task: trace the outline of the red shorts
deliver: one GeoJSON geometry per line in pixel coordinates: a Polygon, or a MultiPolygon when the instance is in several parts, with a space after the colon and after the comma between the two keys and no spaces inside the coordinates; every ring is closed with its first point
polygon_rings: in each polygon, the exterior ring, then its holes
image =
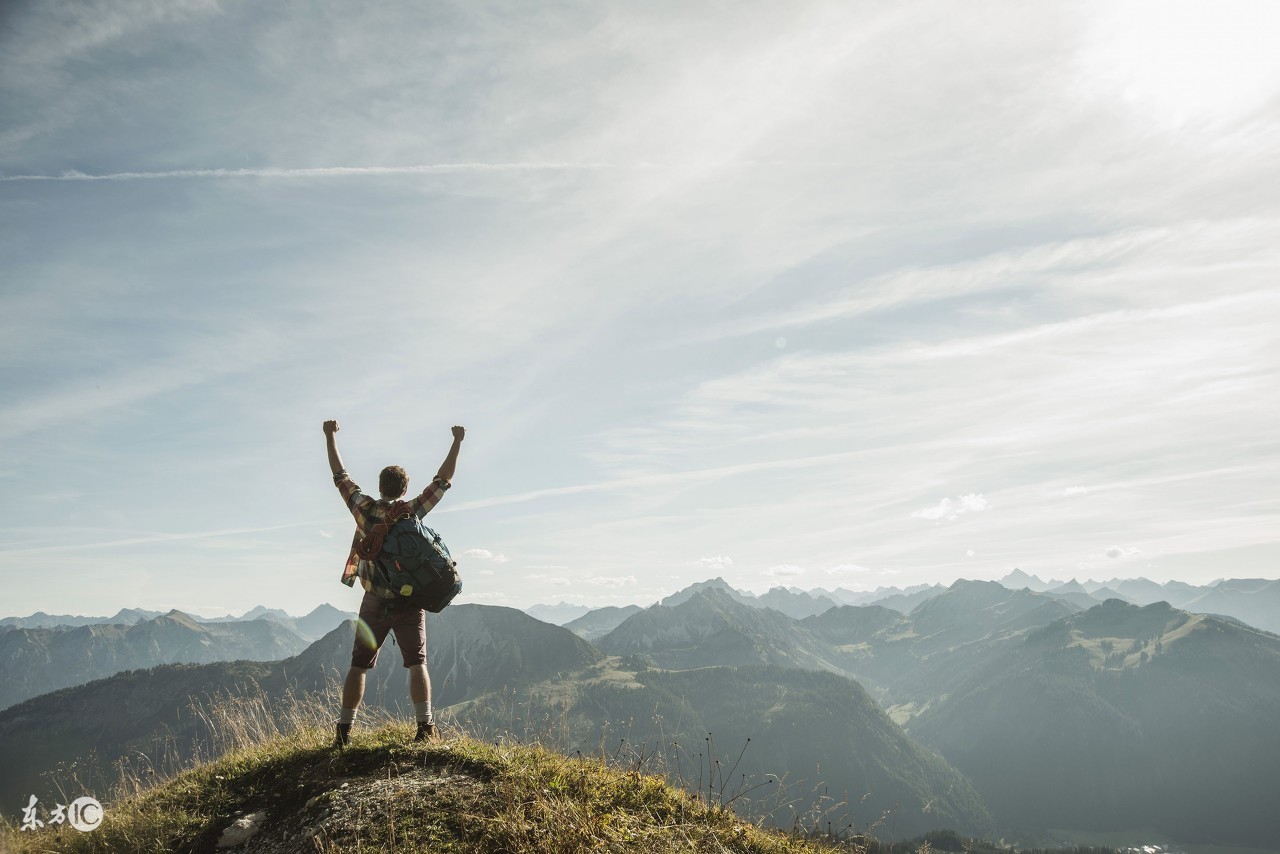
{"type": "Polygon", "coordinates": [[[405,668],[409,668],[426,663],[426,640],[425,611],[419,607],[388,607],[387,600],[366,592],[360,608],[356,634],[352,652],[351,667],[369,669],[375,666],[379,651],[389,631],[394,633],[395,642],[400,648],[405,668]]]}

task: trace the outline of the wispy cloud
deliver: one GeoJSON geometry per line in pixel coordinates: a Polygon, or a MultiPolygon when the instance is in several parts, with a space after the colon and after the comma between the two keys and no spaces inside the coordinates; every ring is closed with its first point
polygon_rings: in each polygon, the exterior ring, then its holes
{"type": "MultiPolygon", "coordinates": [[[[536,490],[463,502],[436,510],[436,513],[454,513],[556,497],[593,493],[622,491],[677,484],[693,484],[758,472],[822,466],[837,461],[854,459],[884,452],[885,448],[879,448],[780,458],[731,465],[675,471],[536,490]]],[[[946,447],[953,444],[955,440],[938,440],[932,442],[918,443],[914,446],[946,447]]],[[[723,557],[717,558],[705,558],[698,561],[725,561],[722,565],[728,566],[732,561],[723,557]]]]}
{"type": "Polygon", "coordinates": [[[138,171],[92,174],[72,170],[53,175],[30,174],[26,175],[0,175],[0,182],[79,182],[184,179],[278,178],[285,179],[332,178],[347,178],[381,176],[405,176],[456,173],[592,171],[609,168],[608,164],[553,162],[513,162],[505,163],[461,162],[394,166],[346,166],[324,167],[277,167],[190,169],[159,171],[138,171]]]}
{"type": "MultiPolygon", "coordinates": [[[[1263,274],[1277,263],[1277,251],[1269,238],[1280,224],[1272,218],[1260,217],[1218,222],[1194,220],[1173,225],[1129,229],[1111,234],[1051,242],[1028,248],[999,252],[963,262],[897,269],[855,283],[839,294],[795,309],[718,323],[678,344],[684,344],[848,319],[876,311],[1016,287],[1059,288],[1068,283],[1075,289],[1106,291],[1120,278],[1126,279],[1128,299],[1138,298],[1149,288],[1159,288],[1162,299],[1169,295],[1171,282],[1221,270],[1225,247],[1230,246],[1230,265],[1238,269],[1253,268],[1263,274]]],[[[1249,286],[1246,278],[1225,285],[1229,291],[1249,286]]],[[[1203,293],[1202,288],[1187,289],[1188,296],[1203,293]]]]}
{"type": "Polygon", "coordinates": [[[827,568],[822,571],[827,575],[837,577],[842,577],[854,575],[863,575],[872,571],[866,567],[855,564],[839,564],[827,568]]]}
{"type": "Polygon", "coordinates": [[[12,557],[61,552],[89,551],[185,541],[207,540],[308,527],[319,524],[324,520],[310,520],[269,526],[234,528],[191,532],[169,533],[158,533],[135,537],[98,541],[87,543],[74,543],[22,548],[10,548],[0,553],[0,557],[12,557]]]}
{"type": "Polygon", "coordinates": [[[543,584],[547,584],[555,586],[570,586],[572,582],[567,577],[561,576],[555,576],[539,573],[535,573],[526,576],[528,580],[543,584]]]}
{"type": "Polygon", "coordinates": [[[636,584],[636,579],[635,575],[619,576],[588,575],[583,580],[585,583],[602,587],[622,587],[636,584]]]}
{"type": "Polygon", "coordinates": [[[794,578],[804,575],[804,569],[799,566],[791,564],[783,564],[770,567],[763,571],[762,575],[773,578],[794,578]]]}
{"type": "Polygon", "coordinates": [[[0,438],[8,438],[43,429],[201,384],[211,379],[246,372],[271,361],[283,350],[284,340],[264,326],[251,322],[226,336],[203,335],[184,342],[173,352],[152,354],[144,364],[122,364],[98,374],[97,366],[87,369],[76,380],[30,394],[0,409],[0,438]]]}
{"type": "Polygon", "coordinates": [[[471,548],[462,552],[462,556],[467,557],[472,557],[500,564],[509,562],[509,558],[503,554],[497,554],[487,549],[479,548],[471,548]]]}
{"type": "Polygon", "coordinates": [[[944,497],[938,505],[915,511],[910,516],[917,518],[935,521],[942,520],[953,520],[966,513],[983,512],[990,507],[984,495],[973,493],[961,495],[956,498],[944,497]]]}

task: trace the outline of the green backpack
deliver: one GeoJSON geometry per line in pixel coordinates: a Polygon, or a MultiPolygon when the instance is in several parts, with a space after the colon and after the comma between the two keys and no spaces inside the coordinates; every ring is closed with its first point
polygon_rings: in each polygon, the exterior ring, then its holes
{"type": "Polygon", "coordinates": [[[370,565],[366,573],[367,589],[390,601],[423,608],[436,614],[450,604],[463,588],[456,564],[439,534],[422,523],[421,518],[411,515],[391,523],[375,557],[368,558],[370,565]]]}

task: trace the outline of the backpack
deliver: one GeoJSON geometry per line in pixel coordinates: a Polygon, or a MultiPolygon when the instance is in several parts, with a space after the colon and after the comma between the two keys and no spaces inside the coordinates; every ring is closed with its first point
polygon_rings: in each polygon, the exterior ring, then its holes
{"type": "Polygon", "coordinates": [[[462,590],[462,581],[450,552],[436,532],[422,523],[420,518],[411,515],[395,522],[387,531],[380,551],[370,561],[366,577],[366,588],[383,598],[402,604],[423,608],[433,613],[441,612],[462,590]]]}

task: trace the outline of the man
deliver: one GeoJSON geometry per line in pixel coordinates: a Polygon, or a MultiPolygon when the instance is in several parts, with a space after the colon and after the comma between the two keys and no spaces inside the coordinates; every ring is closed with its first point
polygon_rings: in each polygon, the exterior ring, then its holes
{"type": "MultiPolygon", "coordinates": [[[[365,675],[376,663],[379,650],[388,633],[393,632],[401,651],[404,667],[409,670],[409,691],[418,725],[415,741],[433,740],[436,736],[431,706],[431,687],[426,661],[425,611],[419,607],[405,606],[379,597],[368,589],[369,563],[358,556],[356,546],[373,527],[386,519],[408,488],[408,475],[399,466],[389,466],[381,472],[379,480],[380,499],[375,500],[363,493],[347,474],[337,449],[335,435],[339,428],[335,419],[323,423],[330,467],[337,487],[356,521],[357,529],[341,580],[350,587],[360,577],[366,590],[360,608],[351,664],[343,684],[340,713],[336,726],[335,747],[346,747],[365,688],[365,675]]],[[[452,445],[436,476],[423,492],[408,502],[409,511],[420,518],[436,505],[450,487],[465,429],[454,425],[452,445]]]]}

